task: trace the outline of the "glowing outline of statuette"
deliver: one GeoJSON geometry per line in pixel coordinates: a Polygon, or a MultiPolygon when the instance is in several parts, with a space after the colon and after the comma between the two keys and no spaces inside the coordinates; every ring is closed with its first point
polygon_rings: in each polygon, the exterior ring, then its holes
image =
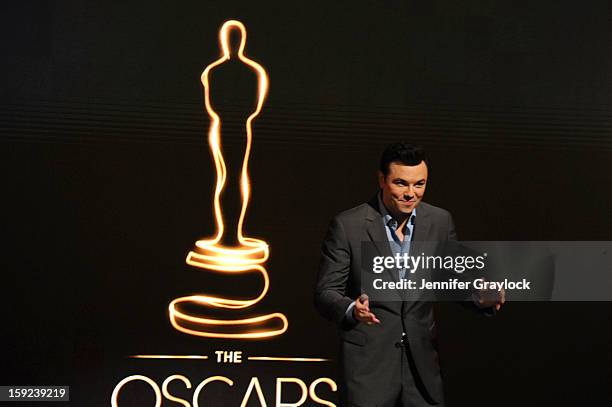
{"type": "Polygon", "coordinates": [[[252,141],[252,122],[261,110],[268,90],[268,80],[266,72],[262,66],[243,55],[246,42],[246,30],[243,24],[236,20],[229,20],[222,25],[219,35],[222,52],[222,57],[208,65],[201,76],[205,98],[205,106],[211,121],[208,138],[215,165],[217,175],[214,199],[214,209],[217,233],[214,238],[196,241],[196,248],[187,255],[186,263],[195,267],[227,273],[259,272],[263,276],[264,286],[261,292],[256,298],[244,300],[217,297],[206,295],[194,295],[177,298],[169,303],[169,319],[174,328],[186,334],[205,337],[237,339],[272,337],[284,333],[288,327],[288,321],[283,313],[275,313],[249,318],[229,320],[208,318],[192,315],[182,311],[178,305],[186,303],[197,304],[206,307],[236,309],[247,308],[259,302],[269,290],[269,276],[262,264],[269,258],[269,249],[267,243],[261,240],[243,236],[242,228],[250,195],[250,186],[247,169],[252,141]],[[237,235],[240,247],[225,247],[219,244],[223,236],[224,230],[223,216],[220,204],[220,196],[226,181],[226,166],[220,146],[220,118],[210,104],[209,72],[215,67],[231,59],[229,40],[229,34],[232,29],[240,29],[241,37],[237,55],[241,62],[245,63],[256,71],[258,79],[258,99],[256,109],[248,118],[246,122],[247,143],[242,167],[240,184],[242,196],[242,207],[238,224],[237,235]],[[183,320],[199,326],[231,325],[239,327],[244,326],[246,331],[235,333],[213,332],[203,329],[191,329],[182,325],[183,320]],[[271,330],[250,330],[246,328],[274,320],[281,320],[280,328],[271,330]]]}

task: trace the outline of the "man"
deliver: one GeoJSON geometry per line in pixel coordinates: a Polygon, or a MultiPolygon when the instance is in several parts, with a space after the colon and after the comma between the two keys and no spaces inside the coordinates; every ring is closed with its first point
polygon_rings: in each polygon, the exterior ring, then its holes
{"type": "MultiPolygon", "coordinates": [[[[332,220],[326,237],[322,245],[321,263],[315,293],[315,304],[320,313],[338,325],[341,339],[339,382],[342,407],[379,407],[444,405],[442,384],[434,341],[435,324],[431,302],[371,301],[361,290],[361,242],[385,242],[382,255],[408,254],[412,240],[427,241],[445,241],[457,239],[452,218],[448,211],[422,202],[428,180],[428,164],[423,148],[405,143],[396,143],[387,147],[381,157],[378,179],[380,191],[371,201],[341,213],[332,220]]],[[[499,309],[503,299],[486,300],[477,296],[477,306],[483,309],[499,309]]]]}

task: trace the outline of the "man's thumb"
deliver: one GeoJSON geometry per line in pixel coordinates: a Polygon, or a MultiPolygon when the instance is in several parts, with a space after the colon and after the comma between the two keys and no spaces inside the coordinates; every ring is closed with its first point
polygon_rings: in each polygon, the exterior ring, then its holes
{"type": "Polygon", "coordinates": [[[359,297],[359,301],[363,304],[368,311],[369,311],[369,298],[366,293],[360,295],[362,296],[359,297]]]}

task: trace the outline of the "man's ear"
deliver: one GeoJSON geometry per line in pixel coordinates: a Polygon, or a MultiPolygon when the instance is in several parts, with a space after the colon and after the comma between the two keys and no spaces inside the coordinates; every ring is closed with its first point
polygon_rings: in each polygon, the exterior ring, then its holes
{"type": "Polygon", "coordinates": [[[380,171],[378,171],[378,180],[379,188],[381,188],[381,190],[384,186],[385,178],[384,174],[380,171]]]}

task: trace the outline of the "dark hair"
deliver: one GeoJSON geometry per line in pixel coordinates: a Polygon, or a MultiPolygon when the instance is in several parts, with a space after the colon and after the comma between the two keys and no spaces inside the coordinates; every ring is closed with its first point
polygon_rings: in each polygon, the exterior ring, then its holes
{"type": "Polygon", "coordinates": [[[380,161],[380,170],[385,177],[389,172],[389,164],[393,162],[399,162],[404,165],[415,166],[419,164],[423,161],[428,164],[424,148],[423,147],[403,142],[399,142],[388,145],[383,152],[380,161]]]}

